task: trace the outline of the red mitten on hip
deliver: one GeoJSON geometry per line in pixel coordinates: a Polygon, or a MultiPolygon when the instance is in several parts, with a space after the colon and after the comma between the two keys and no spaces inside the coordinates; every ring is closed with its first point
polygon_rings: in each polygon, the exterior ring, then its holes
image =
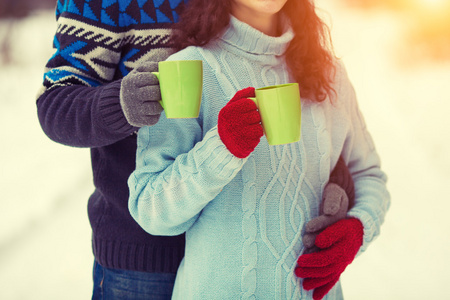
{"type": "Polygon", "coordinates": [[[321,300],[338,281],[342,273],[353,260],[358,252],[363,242],[363,237],[364,231],[362,223],[357,218],[348,218],[339,221],[328,227],[318,235],[315,241],[315,245],[320,249],[317,252],[301,255],[298,261],[298,265],[295,270],[295,274],[304,279],[302,287],[306,290],[314,290],[313,296],[314,300],[321,300]]]}
{"type": "Polygon", "coordinates": [[[230,152],[238,158],[244,158],[250,155],[259,143],[260,139],[263,135],[263,129],[261,123],[261,118],[256,105],[249,97],[255,97],[255,89],[251,87],[238,91],[235,95],[221,110],[218,117],[218,130],[220,138],[230,152]]]}

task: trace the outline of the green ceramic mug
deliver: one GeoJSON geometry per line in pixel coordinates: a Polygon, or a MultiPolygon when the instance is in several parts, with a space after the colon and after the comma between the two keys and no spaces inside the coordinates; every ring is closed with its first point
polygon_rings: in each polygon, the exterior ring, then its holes
{"type": "Polygon", "coordinates": [[[255,89],[256,98],[251,98],[256,104],[260,114],[265,135],[270,145],[276,145],[292,143],[296,142],[300,140],[301,124],[301,110],[300,91],[297,83],[284,84],[255,89]]]}
{"type": "Polygon", "coordinates": [[[167,118],[198,118],[201,102],[203,75],[203,68],[201,60],[186,60],[184,61],[163,61],[158,63],[158,72],[152,72],[159,79],[162,100],[160,102],[164,109],[167,118]]]}

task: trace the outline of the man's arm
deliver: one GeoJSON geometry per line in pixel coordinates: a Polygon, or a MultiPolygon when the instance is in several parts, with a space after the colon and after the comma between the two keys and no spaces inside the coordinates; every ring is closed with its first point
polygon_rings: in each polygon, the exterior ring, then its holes
{"type": "Polygon", "coordinates": [[[95,2],[59,0],[56,11],[57,29],[54,40],[55,53],[46,65],[42,90],[37,100],[38,117],[45,133],[54,141],[75,147],[99,147],[114,143],[133,133],[137,128],[129,124],[122,110],[120,99],[121,79],[125,76],[141,62],[147,60],[157,61],[164,60],[172,51],[168,42],[170,22],[164,23],[147,24],[142,20],[140,8],[131,6],[127,7],[126,14],[120,10],[117,3],[108,6],[95,2]]]}

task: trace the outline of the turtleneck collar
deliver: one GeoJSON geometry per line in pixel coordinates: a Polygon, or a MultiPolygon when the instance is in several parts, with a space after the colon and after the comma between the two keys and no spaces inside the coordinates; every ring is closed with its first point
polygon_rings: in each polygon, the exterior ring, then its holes
{"type": "Polygon", "coordinates": [[[294,36],[293,30],[286,20],[284,26],[283,34],[278,37],[269,36],[261,32],[256,29],[232,16],[230,16],[230,21],[229,25],[220,39],[228,44],[251,54],[264,55],[272,55],[279,56],[283,55],[287,47],[294,36]]]}

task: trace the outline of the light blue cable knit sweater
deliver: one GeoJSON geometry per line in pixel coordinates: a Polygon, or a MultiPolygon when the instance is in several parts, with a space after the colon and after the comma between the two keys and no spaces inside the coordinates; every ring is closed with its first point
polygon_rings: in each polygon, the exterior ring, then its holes
{"type": "MultiPolygon", "coordinates": [[[[385,185],[386,177],[380,169],[380,161],[357,105],[354,91],[342,66],[338,64],[334,87],[337,93],[337,99],[320,103],[302,99],[302,135],[298,143],[270,147],[264,137],[249,158],[239,159],[232,155],[222,143],[217,130],[218,113],[238,90],[251,86],[257,88],[270,85],[292,82],[282,55],[294,34],[288,28],[281,37],[269,37],[232,17],[230,25],[221,38],[210,43],[204,48],[190,47],[171,56],[169,60],[201,59],[204,63],[204,86],[201,112],[198,119],[166,119],[163,113],[157,125],[140,129],[138,136],[137,168],[129,180],[130,193],[129,208],[133,217],[145,230],[155,235],[175,235],[186,232],[186,254],[178,272],[173,299],[312,299],[312,292],[305,292],[293,271],[303,248],[301,240],[304,224],[318,215],[322,191],[341,152],[355,180],[356,204],[349,214],[360,219],[364,225],[364,243],[360,251],[365,251],[367,246],[378,234],[390,201],[385,185]]],[[[342,299],[342,294],[339,282],[325,299],[342,299]]]]}

